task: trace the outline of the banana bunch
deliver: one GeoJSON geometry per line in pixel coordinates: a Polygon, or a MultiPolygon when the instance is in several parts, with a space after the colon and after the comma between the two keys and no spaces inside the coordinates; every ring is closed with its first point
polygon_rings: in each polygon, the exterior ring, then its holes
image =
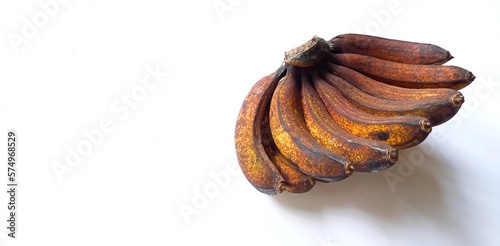
{"type": "Polygon", "coordinates": [[[464,97],[458,90],[470,84],[475,78],[471,72],[458,66],[441,66],[453,58],[449,52],[435,45],[403,41],[358,34],[344,34],[327,41],[316,36],[304,44],[285,53],[284,63],[274,72],[260,79],[251,89],[244,101],[237,119],[235,135],[235,145],[239,164],[245,176],[256,189],[265,194],[273,195],[283,192],[302,193],[311,190],[316,181],[331,182],[343,180],[356,172],[378,172],[393,166],[398,161],[398,150],[412,147],[424,141],[433,127],[448,121],[457,113],[464,101],[464,97]]]}

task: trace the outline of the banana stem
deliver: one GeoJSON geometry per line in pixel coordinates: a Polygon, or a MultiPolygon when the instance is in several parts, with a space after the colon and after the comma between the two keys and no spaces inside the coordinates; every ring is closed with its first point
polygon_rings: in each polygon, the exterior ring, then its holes
{"type": "Polygon", "coordinates": [[[284,63],[299,67],[310,67],[315,65],[323,59],[330,50],[333,45],[329,43],[322,38],[317,36],[315,36],[307,42],[302,45],[292,49],[285,53],[284,63]]]}

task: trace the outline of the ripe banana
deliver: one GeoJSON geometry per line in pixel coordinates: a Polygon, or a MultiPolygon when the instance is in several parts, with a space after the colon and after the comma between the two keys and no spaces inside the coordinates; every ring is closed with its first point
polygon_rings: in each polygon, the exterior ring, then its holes
{"type": "Polygon", "coordinates": [[[330,57],[333,62],[340,65],[346,66],[377,80],[401,87],[414,88],[442,88],[461,89],[470,84],[476,78],[471,72],[460,67],[454,66],[426,65],[419,65],[402,63],[384,60],[377,58],[363,55],[343,53],[344,54],[330,54],[330,57]]]}
{"type": "Polygon", "coordinates": [[[324,79],[339,90],[345,98],[349,99],[354,106],[369,113],[380,116],[393,116],[414,115],[423,117],[429,119],[431,126],[439,125],[450,119],[454,116],[459,109],[463,101],[463,97],[461,93],[453,90],[448,90],[448,94],[442,94],[430,97],[420,99],[408,100],[404,103],[377,97],[364,92],[338,76],[323,69],[321,73],[324,79]]]}
{"type": "Polygon", "coordinates": [[[302,193],[311,190],[317,181],[326,182],[339,181],[348,177],[354,172],[379,172],[391,167],[398,160],[398,150],[412,147],[424,141],[434,126],[444,123],[455,115],[464,102],[464,97],[458,90],[470,84],[475,78],[471,72],[456,66],[440,66],[453,58],[448,51],[436,45],[403,41],[358,34],[343,34],[328,41],[316,36],[304,44],[285,53],[284,63],[273,73],[260,79],[251,89],[241,107],[236,124],[235,145],[239,164],[245,176],[256,189],[266,194],[274,195],[283,191],[302,193]]]}
{"type": "Polygon", "coordinates": [[[384,142],[399,149],[412,147],[423,141],[431,131],[430,121],[422,117],[409,115],[403,116],[382,117],[367,113],[355,107],[344,97],[340,91],[323,80],[318,73],[312,73],[315,88],[327,109],[332,119],[344,129],[354,135],[365,138],[384,142]]]}
{"type": "Polygon", "coordinates": [[[267,194],[276,194],[284,189],[283,184],[284,180],[265,151],[266,147],[264,147],[262,139],[262,123],[265,117],[265,113],[268,106],[274,90],[284,69],[283,67],[259,80],[252,88],[245,99],[238,115],[235,136],[235,141],[237,158],[241,168],[245,176],[256,189],[267,194]]]}
{"type": "Polygon", "coordinates": [[[328,149],[320,144],[312,137],[305,124],[304,119],[300,105],[300,91],[299,68],[295,67],[289,67],[286,76],[278,85],[271,101],[270,114],[270,125],[273,138],[280,152],[298,166],[299,170],[317,180],[325,182],[339,181],[348,177],[351,173],[353,167],[350,161],[346,158],[328,149]]]}
{"type": "Polygon", "coordinates": [[[347,132],[335,122],[330,117],[327,110],[323,104],[317,93],[314,89],[308,77],[308,71],[304,70],[302,73],[302,85],[301,96],[302,104],[306,126],[311,134],[320,144],[337,153],[347,158],[351,161],[355,171],[362,172],[376,172],[384,170],[393,165],[398,160],[398,151],[387,144],[379,141],[357,137],[347,132]]]}
{"type": "MultiPolygon", "coordinates": [[[[326,66],[326,69],[342,78],[364,92],[373,96],[385,99],[400,101],[415,100],[434,96],[449,95],[457,92],[456,90],[445,88],[426,88],[422,89],[406,88],[395,86],[377,81],[358,72],[349,68],[329,62],[326,66]]],[[[456,103],[463,103],[463,101],[459,101],[458,97],[456,103]]]]}
{"type": "Polygon", "coordinates": [[[278,149],[272,138],[272,134],[270,129],[269,120],[269,108],[268,108],[263,122],[262,123],[262,142],[266,152],[268,155],[271,161],[275,166],[283,179],[281,190],[278,190],[278,192],[285,190],[292,193],[303,193],[308,191],[313,188],[315,184],[315,180],[299,171],[296,165],[283,155],[278,149]]]}
{"type": "Polygon", "coordinates": [[[367,35],[355,34],[344,34],[335,37],[329,41],[334,44],[333,52],[340,53],[352,53],[370,56],[390,61],[411,64],[417,64],[428,65],[433,64],[440,65],[445,63],[453,58],[448,51],[436,45],[390,39],[389,39],[367,35]]]}

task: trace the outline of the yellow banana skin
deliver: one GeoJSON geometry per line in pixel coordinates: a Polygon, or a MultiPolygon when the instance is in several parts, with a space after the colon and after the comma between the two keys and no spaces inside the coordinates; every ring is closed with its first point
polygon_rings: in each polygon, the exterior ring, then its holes
{"type": "Polygon", "coordinates": [[[347,158],[351,161],[355,171],[360,172],[376,172],[384,170],[393,165],[398,160],[398,154],[396,150],[386,143],[369,139],[360,138],[347,132],[332,120],[321,100],[312,85],[312,83],[308,77],[308,73],[313,73],[317,71],[302,71],[302,83],[301,98],[305,121],[308,129],[311,134],[320,144],[337,153],[347,158]]]}
{"type": "Polygon", "coordinates": [[[310,134],[305,124],[302,112],[300,106],[300,84],[297,82],[300,68],[292,66],[288,68],[286,76],[278,85],[271,101],[270,116],[270,121],[272,136],[277,146],[281,153],[296,164],[301,172],[319,181],[328,182],[339,181],[345,179],[351,174],[353,167],[348,159],[335,153],[318,143],[310,134]]]}
{"type": "Polygon", "coordinates": [[[283,179],[282,186],[282,190],[292,193],[303,193],[308,191],[312,189],[315,184],[315,180],[301,172],[296,165],[296,164],[287,158],[279,151],[272,138],[269,122],[269,109],[268,109],[264,120],[262,123],[262,139],[263,145],[268,156],[271,161],[279,172],[283,179]]]}
{"type": "Polygon", "coordinates": [[[283,66],[275,72],[262,78],[253,86],[245,99],[238,115],[235,133],[235,145],[238,161],[245,176],[254,187],[261,192],[266,194],[273,195],[283,191],[283,184],[284,180],[265,151],[266,147],[263,145],[262,136],[262,123],[266,116],[266,110],[269,106],[270,100],[282,73],[285,71],[283,66]]]}
{"type": "Polygon", "coordinates": [[[313,78],[314,86],[333,120],[344,129],[352,134],[360,137],[384,142],[398,149],[408,148],[416,145],[422,142],[427,137],[431,130],[430,123],[427,119],[417,116],[402,116],[382,117],[366,113],[350,104],[348,100],[343,97],[341,92],[336,88],[332,86],[325,81],[317,74],[313,74],[313,78]]]}

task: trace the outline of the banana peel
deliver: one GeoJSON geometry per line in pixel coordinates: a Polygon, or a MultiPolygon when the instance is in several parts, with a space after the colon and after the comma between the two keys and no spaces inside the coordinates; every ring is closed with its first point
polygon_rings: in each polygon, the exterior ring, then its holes
{"type": "Polygon", "coordinates": [[[304,44],[285,53],[284,62],[276,71],[262,78],[251,88],[242,105],[237,119],[235,133],[235,148],[240,167],[250,184],[264,194],[275,195],[285,191],[293,193],[304,193],[312,189],[316,182],[336,182],[346,179],[355,172],[380,172],[393,166],[398,161],[398,151],[418,145],[431,133],[433,127],[444,123],[456,115],[464,101],[464,96],[458,91],[473,82],[475,77],[471,72],[460,67],[442,65],[453,58],[450,52],[436,45],[398,40],[358,34],[343,34],[328,40],[315,36],[304,44]]]}

